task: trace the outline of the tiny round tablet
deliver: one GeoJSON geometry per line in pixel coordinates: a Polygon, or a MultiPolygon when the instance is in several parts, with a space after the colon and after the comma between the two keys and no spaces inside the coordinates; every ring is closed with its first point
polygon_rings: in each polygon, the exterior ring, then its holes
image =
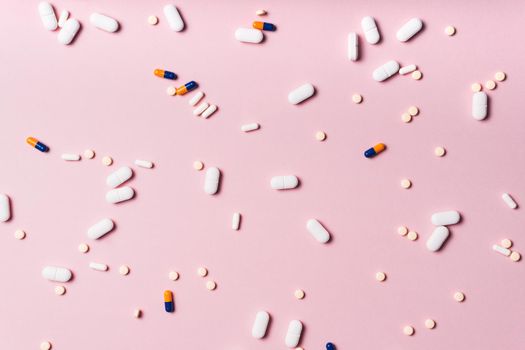
{"type": "Polygon", "coordinates": [[[305,292],[303,290],[299,289],[297,289],[296,291],[295,289],[294,295],[296,298],[300,300],[304,298],[305,296],[305,292]]]}
{"type": "Polygon", "coordinates": [[[108,166],[112,165],[113,161],[113,159],[112,158],[108,156],[104,156],[102,159],[102,163],[106,166],[108,166]]]}
{"type": "Polygon", "coordinates": [[[435,155],[439,157],[443,157],[445,155],[446,151],[443,147],[436,147],[434,151],[435,155]]]}
{"type": "Polygon", "coordinates": [[[436,322],[432,319],[429,319],[425,320],[425,327],[429,329],[434,329],[436,325],[436,322]]]}
{"type": "Polygon", "coordinates": [[[505,80],[506,78],[506,74],[504,72],[500,71],[496,73],[495,74],[494,78],[498,81],[500,81],[500,82],[505,80]]]}
{"type": "Polygon", "coordinates": [[[453,26],[447,26],[444,31],[446,35],[451,36],[455,35],[456,32],[456,28],[453,26]]]}
{"type": "Polygon", "coordinates": [[[409,231],[407,235],[407,238],[412,241],[413,241],[417,240],[418,236],[417,232],[413,231],[409,231]]]}
{"type": "Polygon", "coordinates": [[[354,94],[352,97],[352,101],[357,104],[360,104],[361,103],[363,99],[361,95],[359,94],[354,94]]]}
{"type": "Polygon", "coordinates": [[[398,233],[399,234],[403,236],[407,235],[408,231],[408,228],[404,226],[400,226],[397,231],[398,233]]]}
{"type": "Polygon", "coordinates": [[[210,280],[206,282],[206,288],[211,291],[216,289],[217,286],[215,282],[210,280]]]}
{"type": "Polygon", "coordinates": [[[408,113],[403,113],[401,117],[401,120],[405,123],[410,123],[412,120],[412,116],[408,113]]]}
{"type": "Polygon", "coordinates": [[[142,315],[142,311],[139,309],[135,309],[133,313],[134,317],[136,318],[140,318],[142,315]]]}
{"type": "Polygon", "coordinates": [[[412,336],[413,335],[415,331],[413,327],[408,325],[403,328],[403,333],[408,336],[412,336]]]}
{"type": "Polygon", "coordinates": [[[130,268],[129,267],[125,265],[121,265],[119,268],[119,273],[124,276],[128,275],[130,271],[130,268]]]}
{"type": "Polygon", "coordinates": [[[485,87],[489,90],[493,90],[496,88],[496,84],[495,81],[491,80],[489,80],[485,83],[485,87]]]}
{"type": "Polygon", "coordinates": [[[417,116],[419,114],[419,110],[418,107],[414,106],[410,106],[408,110],[408,113],[412,116],[417,116]]]}
{"type": "Polygon", "coordinates": [[[482,87],[480,83],[473,83],[471,86],[471,90],[474,92],[480,92],[482,89],[482,87]]]}
{"type": "Polygon", "coordinates": [[[197,271],[198,275],[202,277],[203,277],[207,276],[208,272],[208,270],[204,267],[199,267],[197,271]]]}
{"type": "Polygon", "coordinates": [[[465,300],[465,296],[464,293],[458,291],[454,293],[454,299],[458,302],[463,302],[465,300]]]}
{"type": "Polygon", "coordinates": [[[256,15],[259,16],[265,16],[267,13],[267,11],[262,9],[260,9],[256,11],[256,15]]]}
{"type": "Polygon", "coordinates": [[[179,273],[175,271],[170,271],[168,275],[168,278],[173,281],[175,281],[179,279],[179,273]]]}
{"type": "Polygon", "coordinates": [[[19,229],[15,231],[14,236],[15,238],[19,240],[23,240],[26,236],[26,235],[25,231],[24,231],[20,229],[19,229]]]}
{"type": "Polygon", "coordinates": [[[86,149],[83,153],[84,157],[87,159],[93,159],[95,155],[95,152],[91,149],[86,149]]]}
{"type": "Polygon", "coordinates": [[[410,188],[412,184],[410,180],[408,179],[402,179],[401,182],[401,187],[406,188],[404,189],[408,189],[410,188]]]}
{"type": "Polygon", "coordinates": [[[503,239],[502,241],[501,239],[500,245],[505,248],[507,248],[507,249],[512,247],[513,243],[510,239],[503,239]]]}
{"type": "Polygon", "coordinates": [[[87,244],[83,243],[79,244],[78,248],[79,252],[83,253],[87,253],[89,250],[89,246],[87,244]]]}
{"type": "Polygon", "coordinates": [[[324,141],[326,138],[326,134],[322,131],[318,131],[317,133],[316,131],[315,138],[319,141],[324,141]]]}
{"type": "Polygon", "coordinates": [[[148,23],[151,25],[156,25],[158,22],[158,17],[154,15],[150,15],[148,18],[148,23]]]}
{"type": "Polygon", "coordinates": [[[168,95],[173,96],[177,95],[176,94],[176,88],[173,86],[169,86],[166,91],[168,95]]]}
{"type": "Polygon", "coordinates": [[[193,165],[194,169],[198,170],[199,171],[203,169],[204,168],[204,164],[200,161],[194,161],[193,165]]]}
{"type": "Polygon", "coordinates": [[[515,262],[517,262],[521,260],[521,256],[519,252],[513,251],[510,256],[510,259],[515,262]]]}
{"type": "Polygon", "coordinates": [[[66,291],[66,288],[64,286],[58,285],[59,286],[55,286],[54,291],[56,295],[64,295],[66,291]]]}
{"type": "Polygon", "coordinates": [[[386,274],[383,272],[377,272],[375,276],[376,280],[380,282],[382,282],[386,280],[386,274]]]}
{"type": "Polygon", "coordinates": [[[48,341],[45,341],[40,344],[40,350],[50,350],[52,348],[52,344],[48,341]]]}
{"type": "Polygon", "coordinates": [[[411,75],[414,80],[420,80],[422,78],[422,74],[421,71],[417,70],[411,73],[413,74],[411,75]]]}

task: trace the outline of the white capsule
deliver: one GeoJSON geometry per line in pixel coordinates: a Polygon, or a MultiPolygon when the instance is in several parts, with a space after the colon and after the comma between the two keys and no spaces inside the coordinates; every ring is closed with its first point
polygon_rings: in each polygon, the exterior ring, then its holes
{"type": "Polygon", "coordinates": [[[68,282],[72,277],[72,273],[69,269],[61,267],[51,266],[46,266],[42,271],[42,276],[47,279],[51,281],[60,282],[68,282]]]}
{"type": "Polygon", "coordinates": [[[426,246],[428,250],[434,252],[439,250],[445,242],[449,236],[449,231],[447,227],[443,226],[439,226],[434,229],[434,230],[431,235],[428,239],[426,243],[426,246]]]}
{"type": "Polygon", "coordinates": [[[373,79],[380,82],[383,81],[387,79],[399,71],[399,65],[397,61],[391,60],[376,69],[373,73],[373,79]]]}
{"type": "Polygon", "coordinates": [[[241,131],[246,132],[253,131],[259,129],[259,127],[260,127],[258,123],[249,123],[251,124],[246,124],[241,126],[241,131]]]}
{"type": "Polygon", "coordinates": [[[80,23],[75,19],[68,19],[63,26],[60,31],[57,37],[57,40],[62,44],[67,45],[71,43],[75,37],[77,33],[80,28],[80,23]]]}
{"type": "Polygon", "coordinates": [[[239,230],[241,217],[240,213],[236,212],[235,212],[232,217],[232,229],[235,230],[239,230]]]}
{"type": "Polygon", "coordinates": [[[481,91],[474,93],[472,99],[472,115],[474,119],[478,120],[482,120],[486,118],[488,113],[488,96],[485,92],[481,91]]]}
{"type": "Polygon", "coordinates": [[[112,187],[110,188],[115,188],[127,181],[132,177],[133,173],[132,169],[126,166],[120,168],[112,173],[107,177],[106,182],[107,186],[112,187]]]}
{"type": "Polygon", "coordinates": [[[0,194],[0,222],[5,222],[9,220],[11,216],[10,201],[9,197],[5,194],[0,194]]]}
{"type": "Polygon", "coordinates": [[[107,218],[105,218],[100,221],[89,228],[87,232],[87,236],[91,239],[98,239],[110,232],[114,227],[114,223],[111,219],[107,218]]]}
{"type": "Polygon", "coordinates": [[[272,177],[271,182],[271,188],[274,189],[279,190],[288,189],[292,189],[297,187],[299,183],[299,181],[297,177],[293,175],[288,175],[284,176],[278,176],[272,177]]]}
{"type": "Polygon", "coordinates": [[[317,241],[321,243],[325,243],[329,241],[330,239],[330,234],[325,228],[318,220],[314,219],[311,219],[307,221],[306,227],[307,229],[317,241]]]}
{"type": "Polygon", "coordinates": [[[315,90],[314,86],[310,83],[306,83],[295,89],[290,92],[288,96],[288,99],[291,104],[298,104],[309,98],[314,94],[315,90]]]}
{"type": "Polygon", "coordinates": [[[352,61],[357,61],[358,57],[358,49],[359,41],[357,33],[353,32],[352,32],[348,34],[348,58],[352,61]]]}
{"type": "Polygon", "coordinates": [[[150,161],[144,160],[135,160],[134,163],[136,165],[143,168],[152,168],[154,164],[150,161]]]}
{"type": "Polygon", "coordinates": [[[106,193],[106,201],[110,203],[117,203],[131,199],[134,195],[134,191],[133,188],[126,186],[118,188],[117,188],[110,191],[106,193]]]}
{"type": "Polygon", "coordinates": [[[215,167],[211,167],[206,171],[204,189],[206,194],[212,195],[216,194],[219,188],[220,176],[220,170],[215,167]]]}
{"type": "Polygon", "coordinates": [[[259,43],[263,41],[264,35],[261,30],[250,28],[238,28],[235,32],[235,37],[238,41],[242,42],[251,43],[259,43]]]}
{"type": "Polygon", "coordinates": [[[446,212],[442,212],[434,213],[431,218],[431,222],[436,226],[445,226],[455,224],[459,222],[460,220],[460,216],[459,212],[455,211],[444,211],[446,212]]]}
{"type": "Polygon", "coordinates": [[[70,161],[79,161],[81,158],[79,154],[71,154],[65,153],[67,154],[62,154],[61,157],[63,160],[70,161]]]}
{"type": "Polygon", "coordinates": [[[515,209],[519,206],[518,205],[512,197],[507,193],[503,193],[502,196],[503,201],[507,204],[509,208],[514,209],[515,209]]]}
{"type": "Polygon", "coordinates": [[[369,16],[362,18],[361,24],[362,28],[363,29],[366,41],[371,44],[375,44],[379,42],[380,38],[380,35],[374,18],[369,16]]]}
{"type": "Polygon", "coordinates": [[[412,72],[416,70],[417,68],[418,67],[414,64],[410,64],[412,65],[405,66],[399,69],[399,74],[404,75],[412,72]]]}
{"type": "Polygon", "coordinates": [[[202,102],[195,110],[194,108],[193,114],[196,116],[198,116],[202,114],[209,106],[209,104],[205,102],[202,102]]]}
{"type": "Polygon", "coordinates": [[[67,20],[69,16],[69,12],[67,10],[63,10],[60,15],[58,22],[58,27],[62,28],[67,20]]]}
{"type": "Polygon", "coordinates": [[[90,268],[95,270],[102,271],[106,271],[108,270],[108,266],[106,264],[94,262],[90,262],[89,265],[90,268]]]}
{"type": "Polygon", "coordinates": [[[396,35],[397,39],[402,42],[406,42],[407,41],[415,35],[421,30],[423,26],[423,22],[418,18],[412,18],[399,29],[396,35]]]}
{"type": "Polygon", "coordinates": [[[182,18],[179,12],[175,6],[171,4],[167,4],[163,9],[164,14],[167,20],[170,27],[173,31],[179,32],[183,30],[184,28],[184,23],[182,18]]]}
{"type": "Polygon", "coordinates": [[[492,248],[495,251],[501,254],[506,256],[510,256],[511,254],[511,250],[498,245],[494,244],[492,248]]]}
{"type": "Polygon", "coordinates": [[[47,2],[40,2],[38,6],[38,10],[43,24],[46,29],[52,31],[56,30],[58,25],[57,22],[56,16],[53,8],[52,5],[47,2]]]}
{"type": "Polygon", "coordinates": [[[90,20],[91,24],[100,29],[109,32],[114,32],[118,30],[119,26],[118,22],[115,19],[105,15],[98,13],[92,13],[90,17],[90,20]]]}
{"type": "Polygon", "coordinates": [[[202,113],[202,117],[205,119],[206,119],[212,115],[212,114],[216,112],[218,108],[217,106],[212,104],[202,113]]]}
{"type": "Polygon", "coordinates": [[[265,311],[259,311],[256,315],[254,323],[252,329],[252,336],[257,339],[260,339],[264,337],[266,333],[270,318],[270,315],[265,311]]]}
{"type": "Polygon", "coordinates": [[[189,104],[190,106],[194,106],[204,97],[204,93],[201,91],[196,94],[189,100],[189,104]]]}
{"type": "Polygon", "coordinates": [[[285,340],[285,343],[287,347],[292,348],[296,347],[299,343],[301,336],[303,326],[301,322],[298,320],[292,320],[289,324],[289,325],[285,340]]]}

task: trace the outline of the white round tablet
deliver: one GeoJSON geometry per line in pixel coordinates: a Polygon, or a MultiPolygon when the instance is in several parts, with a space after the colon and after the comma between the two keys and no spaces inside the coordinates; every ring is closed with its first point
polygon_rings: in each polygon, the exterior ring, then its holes
{"type": "Polygon", "coordinates": [[[494,76],[497,81],[501,81],[500,82],[505,80],[506,78],[506,74],[504,72],[500,71],[496,73],[495,76],[494,76]]]}
{"type": "Polygon", "coordinates": [[[444,31],[446,35],[451,36],[455,35],[456,31],[456,28],[452,26],[447,26],[444,31]]]}
{"type": "Polygon", "coordinates": [[[150,15],[148,18],[148,23],[151,25],[156,25],[158,22],[158,17],[153,15],[150,15]]]}
{"type": "Polygon", "coordinates": [[[401,120],[405,123],[410,123],[412,120],[412,116],[408,113],[403,113],[401,117],[401,120]]]}
{"type": "Polygon", "coordinates": [[[108,166],[112,165],[113,161],[113,159],[112,158],[108,156],[104,156],[102,159],[102,163],[106,166],[108,166]]]}
{"type": "Polygon", "coordinates": [[[15,231],[14,236],[15,238],[19,240],[23,240],[26,236],[26,234],[23,230],[19,229],[15,231]]]}
{"type": "Polygon", "coordinates": [[[315,136],[318,141],[324,141],[326,138],[326,134],[322,131],[318,131],[315,136]]]}
{"type": "Polygon", "coordinates": [[[419,110],[418,107],[414,106],[410,106],[408,110],[408,113],[412,116],[417,116],[419,114],[419,110]]]}
{"type": "Polygon", "coordinates": [[[489,90],[494,90],[496,87],[496,82],[492,80],[488,80],[485,84],[485,87],[489,90]]]}
{"type": "Polygon", "coordinates": [[[352,101],[357,104],[360,104],[361,103],[363,99],[361,95],[359,94],[354,94],[352,97],[352,101]]]}
{"type": "Polygon", "coordinates": [[[400,226],[397,231],[398,233],[399,234],[403,236],[407,235],[408,231],[408,228],[404,226],[400,226]]]}
{"type": "Polygon", "coordinates": [[[175,271],[170,271],[168,275],[168,278],[173,281],[175,281],[179,279],[179,273],[175,271]]]}
{"type": "Polygon", "coordinates": [[[216,289],[216,286],[217,288],[216,282],[212,281],[207,281],[206,284],[206,288],[211,291],[216,289]]]}
{"type": "Polygon", "coordinates": [[[194,169],[198,170],[199,171],[203,169],[204,168],[204,164],[200,161],[194,161],[193,165],[194,169]]]}
{"type": "Polygon", "coordinates": [[[473,83],[471,86],[471,90],[474,92],[480,92],[482,89],[482,87],[480,83],[473,83]]]}
{"type": "Polygon", "coordinates": [[[413,327],[408,325],[403,328],[403,333],[408,336],[412,336],[413,335],[415,331],[413,327]]]}
{"type": "Polygon", "coordinates": [[[436,322],[435,321],[431,319],[427,319],[426,321],[425,319],[425,327],[429,329],[434,329],[436,325],[436,322]]]}
{"type": "Polygon", "coordinates": [[[510,259],[515,262],[517,262],[521,260],[521,256],[519,252],[513,251],[510,256],[510,259]]]}
{"type": "Polygon", "coordinates": [[[304,298],[305,296],[305,292],[303,290],[299,289],[297,289],[296,291],[295,289],[294,295],[296,298],[300,300],[304,298]]]}
{"type": "Polygon", "coordinates": [[[382,282],[386,280],[386,274],[383,272],[377,272],[375,276],[377,281],[382,282]]]}
{"type": "Polygon", "coordinates": [[[443,157],[445,155],[446,151],[443,147],[436,147],[434,151],[435,155],[439,157],[443,157]]]}
{"type": "Polygon", "coordinates": [[[459,292],[455,292],[453,298],[454,296],[454,299],[458,302],[463,302],[465,300],[465,296],[464,293],[457,291],[459,292]]]}
{"type": "Polygon", "coordinates": [[[130,268],[129,267],[125,265],[121,265],[119,268],[119,273],[124,276],[128,275],[130,271],[130,268]]]}
{"type": "Polygon", "coordinates": [[[410,188],[412,184],[410,180],[408,179],[402,179],[401,182],[401,187],[406,188],[404,189],[408,189],[410,188]]]}
{"type": "Polygon", "coordinates": [[[48,341],[45,341],[40,344],[40,350],[50,350],[52,348],[52,344],[48,341]]]}
{"type": "Polygon", "coordinates": [[[89,250],[89,246],[87,244],[83,243],[79,244],[78,248],[79,252],[83,253],[87,253],[89,250]]]}
{"type": "Polygon", "coordinates": [[[509,239],[503,239],[502,241],[501,239],[500,245],[503,247],[508,249],[511,248],[513,244],[511,240],[509,239]]]}
{"type": "Polygon", "coordinates": [[[66,291],[66,288],[64,286],[58,285],[59,286],[55,286],[54,291],[56,295],[64,295],[66,291]]]}
{"type": "Polygon", "coordinates": [[[422,78],[422,74],[421,71],[417,70],[413,72],[411,76],[414,80],[420,80],[422,78]]]}
{"type": "Polygon", "coordinates": [[[409,231],[407,235],[407,238],[412,241],[413,241],[417,240],[418,236],[418,234],[414,231],[409,231]]]}
{"type": "Polygon", "coordinates": [[[204,267],[199,267],[197,271],[198,275],[202,277],[203,277],[207,276],[208,272],[208,270],[204,267]]]}

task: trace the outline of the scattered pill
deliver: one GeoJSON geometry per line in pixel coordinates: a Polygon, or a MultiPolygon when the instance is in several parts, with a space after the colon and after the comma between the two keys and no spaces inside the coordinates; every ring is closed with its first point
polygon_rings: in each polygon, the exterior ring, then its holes
{"type": "Polygon", "coordinates": [[[255,131],[253,130],[258,130],[260,126],[259,125],[258,123],[251,123],[249,124],[245,124],[241,126],[241,131],[246,132],[255,131]]]}
{"type": "Polygon", "coordinates": [[[515,262],[517,262],[521,260],[521,256],[519,252],[513,251],[510,255],[510,259],[515,262]]]}
{"type": "Polygon", "coordinates": [[[107,192],[106,197],[105,197],[107,202],[115,204],[121,202],[126,201],[134,197],[135,192],[132,187],[125,186],[123,187],[117,188],[107,192]]]}
{"type": "Polygon", "coordinates": [[[278,176],[272,177],[270,184],[272,189],[280,190],[287,189],[292,189],[297,187],[299,183],[299,181],[297,177],[293,175],[286,175],[284,176],[278,176]]]}
{"type": "Polygon", "coordinates": [[[57,282],[68,282],[72,277],[72,273],[69,269],[61,267],[51,266],[46,266],[42,271],[42,276],[46,279],[57,282]]]}
{"type": "Polygon", "coordinates": [[[204,267],[199,267],[197,271],[198,275],[202,277],[203,277],[207,276],[208,272],[208,270],[204,267]]]}
{"type": "Polygon", "coordinates": [[[176,88],[173,86],[169,86],[166,91],[166,93],[170,96],[175,96],[176,94],[176,88]]]}
{"type": "Polygon", "coordinates": [[[421,30],[423,26],[423,22],[418,18],[412,18],[400,28],[396,34],[396,37],[399,41],[404,42],[408,41],[411,38],[415,35],[421,30]]]}
{"type": "Polygon", "coordinates": [[[362,29],[364,33],[366,41],[371,44],[377,44],[380,40],[380,35],[374,18],[369,16],[367,16],[362,19],[361,23],[362,29]]]}
{"type": "Polygon", "coordinates": [[[178,32],[182,31],[184,28],[184,23],[182,18],[179,12],[175,6],[171,4],[167,4],[169,5],[164,6],[163,11],[169,25],[172,30],[178,32]]]}
{"type": "Polygon", "coordinates": [[[172,72],[159,69],[155,69],[154,71],[154,75],[161,78],[167,79],[174,80],[177,78],[176,74],[172,72]]]}
{"type": "Polygon", "coordinates": [[[360,104],[361,103],[363,99],[361,95],[359,94],[354,94],[352,97],[352,101],[357,104],[360,104]]]}
{"type": "Polygon", "coordinates": [[[84,253],[84,254],[88,252],[89,250],[89,245],[84,243],[80,243],[82,244],[79,244],[78,248],[79,252],[84,253]]]}
{"type": "Polygon", "coordinates": [[[84,157],[87,159],[93,159],[95,155],[95,152],[94,151],[90,149],[86,149],[83,153],[84,157]]]}
{"type": "Polygon", "coordinates": [[[260,9],[256,11],[256,15],[259,16],[265,16],[267,13],[267,11],[262,9],[260,9]]]}
{"type": "Polygon", "coordinates": [[[220,180],[220,171],[218,168],[214,167],[210,167],[206,172],[205,177],[205,181],[204,190],[206,194],[212,195],[216,194],[218,192],[220,180]]]}
{"type": "Polygon", "coordinates": [[[0,194],[0,222],[4,222],[8,221],[11,217],[10,198],[5,194],[0,194]]]}
{"type": "Polygon", "coordinates": [[[403,113],[401,117],[401,120],[405,123],[410,123],[412,120],[412,116],[408,113],[403,113]]]}
{"type": "Polygon", "coordinates": [[[218,108],[217,106],[212,104],[203,112],[201,116],[205,119],[206,119],[212,115],[212,114],[216,112],[218,108]]]}
{"type": "Polygon", "coordinates": [[[154,164],[150,161],[144,160],[135,160],[134,163],[136,165],[143,168],[147,168],[149,169],[153,168],[154,164]]]}
{"type": "Polygon", "coordinates": [[[374,147],[370,148],[364,152],[364,156],[367,158],[372,158],[376,156],[378,154],[382,152],[386,149],[386,146],[382,143],[378,143],[380,144],[376,144],[374,147]]]}
{"type": "Polygon", "coordinates": [[[507,204],[508,207],[512,209],[516,209],[518,206],[518,205],[512,197],[507,193],[503,193],[502,196],[503,201],[507,204]]]}
{"type": "Polygon", "coordinates": [[[374,80],[380,82],[385,80],[392,76],[399,71],[399,66],[398,62],[392,60],[375,69],[372,75],[374,80]]]}
{"type": "Polygon", "coordinates": [[[509,239],[502,239],[500,243],[502,247],[507,248],[511,248],[513,244],[513,242],[509,239]]]}
{"type": "Polygon", "coordinates": [[[319,141],[324,141],[326,138],[327,137],[325,132],[321,131],[317,131],[315,135],[315,138],[319,141]]]}
{"type": "Polygon", "coordinates": [[[326,349],[327,350],[336,350],[336,348],[334,344],[330,342],[329,342],[325,345],[326,349]]]}
{"type": "Polygon", "coordinates": [[[411,73],[417,69],[417,66],[415,64],[411,64],[411,65],[406,66],[399,69],[399,74],[404,75],[410,73],[411,73]]]}
{"type": "Polygon", "coordinates": [[[105,15],[98,13],[92,13],[90,16],[90,20],[91,24],[98,28],[107,32],[115,32],[118,30],[119,26],[118,22],[115,19],[105,15]]]}
{"type": "Polygon", "coordinates": [[[265,22],[255,21],[252,23],[252,27],[256,29],[268,31],[274,31],[276,30],[276,26],[274,24],[265,22]]]}
{"type": "Polygon", "coordinates": [[[205,94],[201,91],[200,91],[192,97],[188,102],[190,106],[194,106],[203,98],[205,94]]]}
{"type": "Polygon", "coordinates": [[[37,140],[36,138],[32,137],[28,137],[26,140],[27,143],[32,146],[38,150],[42,152],[46,152],[49,151],[49,147],[37,140]]]}
{"type": "Polygon", "coordinates": [[[107,186],[112,187],[110,188],[115,188],[119,186],[130,179],[133,175],[133,173],[132,169],[126,166],[124,166],[113,172],[109,175],[107,176],[106,181],[107,186]]]}
{"type": "Polygon", "coordinates": [[[451,36],[455,35],[456,31],[456,28],[452,26],[447,26],[444,31],[446,35],[451,36]]]}
{"type": "Polygon", "coordinates": [[[176,95],[183,95],[191,91],[196,89],[198,86],[198,85],[195,81],[191,81],[180,87],[176,89],[176,95]]]}
{"type": "Polygon", "coordinates": [[[130,271],[130,268],[129,267],[125,265],[121,265],[119,268],[119,273],[124,276],[128,275],[130,271]]]}
{"type": "Polygon", "coordinates": [[[168,278],[173,281],[175,281],[179,279],[179,277],[180,277],[178,272],[174,271],[170,271],[168,275],[168,278]]]}
{"type": "Polygon", "coordinates": [[[408,189],[410,188],[412,184],[410,180],[406,179],[402,179],[401,182],[401,187],[406,188],[404,189],[408,189]]]}
{"type": "Polygon", "coordinates": [[[64,286],[58,285],[60,286],[55,286],[54,291],[56,295],[64,295],[66,291],[66,288],[64,286]]]}
{"type": "Polygon", "coordinates": [[[295,89],[290,92],[288,96],[288,101],[292,104],[299,104],[314,95],[315,89],[313,85],[309,83],[306,83],[295,89]]]}
{"type": "Polygon", "coordinates": [[[215,290],[217,286],[216,282],[210,280],[206,282],[206,288],[211,291],[215,290]]]}
{"type": "Polygon", "coordinates": [[[204,168],[204,164],[200,161],[194,161],[193,165],[194,169],[199,171],[203,169],[204,168]]]}
{"type": "Polygon", "coordinates": [[[455,224],[459,222],[460,220],[460,215],[458,211],[443,211],[445,212],[440,212],[434,213],[431,217],[431,221],[433,225],[438,226],[446,226],[455,224]]]}
{"type": "Polygon", "coordinates": [[[449,236],[449,231],[447,227],[443,226],[437,226],[433,231],[426,243],[426,246],[429,251],[435,252],[441,249],[441,248],[449,236]]]}
{"type": "Polygon", "coordinates": [[[263,38],[264,40],[264,35],[262,31],[257,29],[247,28],[238,28],[235,32],[235,37],[238,41],[248,43],[252,43],[256,44],[262,42],[263,38]]]}
{"type": "Polygon", "coordinates": [[[474,92],[480,92],[482,89],[482,85],[479,83],[473,83],[471,86],[471,90],[474,92]]]}
{"type": "Polygon", "coordinates": [[[411,77],[415,80],[419,80],[422,78],[422,74],[421,71],[417,70],[416,69],[413,73],[412,71],[411,77]]]}
{"type": "Polygon", "coordinates": [[[257,339],[262,339],[266,334],[267,329],[270,319],[270,315],[265,311],[259,311],[256,315],[252,329],[252,336],[257,339]]]}
{"type": "Polygon", "coordinates": [[[287,332],[285,339],[285,344],[288,348],[292,348],[296,347],[299,343],[300,340],[303,327],[302,323],[298,320],[292,320],[289,324],[287,332]]]}
{"type": "Polygon", "coordinates": [[[112,165],[113,161],[113,159],[112,158],[108,156],[104,156],[102,159],[102,163],[106,166],[108,166],[112,165]]]}
{"type": "Polygon", "coordinates": [[[403,236],[407,235],[408,231],[408,228],[404,226],[399,226],[397,230],[398,234],[403,236]]]}
{"type": "Polygon", "coordinates": [[[409,231],[406,236],[409,240],[414,241],[418,239],[418,234],[414,231],[409,231]]]}
{"type": "Polygon", "coordinates": [[[413,327],[408,325],[403,328],[403,333],[408,336],[412,336],[413,335],[415,331],[413,327]]]}
{"type": "Polygon", "coordinates": [[[295,290],[294,294],[295,298],[300,299],[298,300],[304,299],[305,295],[305,292],[303,290],[299,289],[298,289],[296,290],[295,290]]]}
{"type": "Polygon", "coordinates": [[[45,341],[40,344],[40,350],[50,350],[52,348],[52,344],[50,342],[46,341],[45,341]]]}
{"type": "Polygon", "coordinates": [[[358,37],[357,33],[351,31],[348,35],[348,50],[347,55],[348,53],[348,58],[352,61],[357,61],[358,57],[359,40],[358,37]]]}
{"type": "Polygon", "coordinates": [[[492,80],[488,80],[485,84],[485,87],[489,90],[494,90],[496,87],[496,82],[492,80]]]}
{"type": "Polygon", "coordinates": [[[375,276],[376,280],[380,282],[382,282],[386,280],[386,274],[383,272],[377,272],[375,276]]]}
{"type": "Polygon", "coordinates": [[[425,327],[429,329],[434,329],[436,325],[436,322],[432,319],[429,319],[425,320],[425,327]]]}
{"type": "Polygon", "coordinates": [[[495,74],[494,78],[498,81],[500,81],[500,82],[505,80],[506,78],[506,74],[504,72],[500,71],[496,73],[495,74]]]}
{"type": "Polygon", "coordinates": [[[80,23],[75,19],[71,19],[70,17],[64,24],[59,33],[57,37],[57,39],[61,44],[68,45],[72,42],[80,28],[80,23]]]}
{"type": "Polygon", "coordinates": [[[61,28],[63,27],[69,16],[69,12],[67,10],[63,10],[60,15],[59,18],[58,23],[58,27],[61,28]]]}
{"type": "Polygon", "coordinates": [[[150,15],[147,20],[150,25],[154,25],[158,24],[159,19],[158,18],[158,17],[154,15],[150,15]]]}
{"type": "Polygon", "coordinates": [[[133,313],[133,316],[136,318],[141,318],[142,314],[142,311],[139,309],[135,309],[133,313]]]}
{"type": "Polygon", "coordinates": [[[163,296],[164,294],[164,307],[166,312],[170,312],[170,313],[174,312],[174,304],[173,295],[172,291],[168,290],[165,290],[163,296]]]}
{"type": "Polygon", "coordinates": [[[434,151],[435,155],[439,157],[443,157],[446,153],[446,150],[442,147],[436,147],[434,151]]]}
{"type": "Polygon", "coordinates": [[[459,302],[463,302],[465,300],[465,296],[464,293],[457,291],[459,292],[455,292],[453,297],[454,297],[455,300],[459,302]]]}
{"type": "Polygon", "coordinates": [[[79,161],[81,158],[79,154],[73,154],[65,153],[67,154],[62,154],[61,157],[63,160],[70,161],[79,161]]]}
{"type": "Polygon", "coordinates": [[[329,241],[330,239],[330,235],[328,231],[326,229],[318,220],[314,219],[311,219],[307,221],[306,227],[307,229],[316,240],[321,243],[325,243],[329,241]]]}
{"type": "Polygon", "coordinates": [[[91,239],[98,239],[110,232],[114,227],[114,223],[111,219],[107,218],[106,217],[89,228],[87,232],[87,236],[91,239]]]}
{"type": "Polygon", "coordinates": [[[23,230],[19,229],[15,231],[14,236],[15,238],[19,240],[23,240],[26,236],[26,234],[23,230]]]}
{"type": "Polygon", "coordinates": [[[408,113],[412,116],[417,116],[419,114],[419,110],[418,107],[414,106],[410,106],[408,109],[408,113]]]}
{"type": "Polygon", "coordinates": [[[492,247],[493,250],[501,254],[506,256],[510,256],[512,252],[508,249],[505,247],[504,247],[494,244],[492,247]]]}
{"type": "Polygon", "coordinates": [[[474,119],[478,120],[482,120],[486,118],[487,117],[488,105],[488,97],[486,93],[481,91],[473,94],[472,101],[472,115],[474,119]]]}
{"type": "Polygon", "coordinates": [[[240,213],[236,212],[235,212],[232,217],[232,229],[235,230],[239,230],[241,217],[240,213]]]}
{"type": "Polygon", "coordinates": [[[52,31],[56,30],[58,25],[55,13],[53,8],[52,5],[47,2],[40,2],[38,6],[38,10],[43,24],[46,29],[52,31]]]}
{"type": "Polygon", "coordinates": [[[108,270],[108,266],[106,264],[94,262],[90,262],[89,265],[90,268],[94,270],[101,271],[106,271],[108,270]]]}

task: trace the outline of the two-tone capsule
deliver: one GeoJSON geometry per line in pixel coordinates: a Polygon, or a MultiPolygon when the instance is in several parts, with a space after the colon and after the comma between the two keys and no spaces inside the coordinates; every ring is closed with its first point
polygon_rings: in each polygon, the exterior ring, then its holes
{"type": "Polygon", "coordinates": [[[198,86],[198,85],[195,81],[191,81],[180,87],[176,89],[176,95],[183,95],[197,88],[198,86]]]}
{"type": "Polygon", "coordinates": [[[173,293],[169,290],[165,290],[164,293],[164,301],[165,311],[168,312],[174,312],[174,308],[173,293]]]}
{"type": "Polygon", "coordinates": [[[374,157],[386,149],[386,146],[382,143],[380,143],[370,148],[364,152],[364,156],[368,158],[370,158],[374,157]]]}
{"type": "Polygon", "coordinates": [[[270,31],[274,31],[276,30],[276,26],[274,24],[265,22],[255,21],[252,23],[253,28],[261,30],[270,31]]]}
{"type": "Polygon", "coordinates": [[[155,75],[159,77],[167,79],[174,80],[177,78],[176,74],[172,72],[159,69],[155,69],[154,74],[155,75]]]}
{"type": "Polygon", "coordinates": [[[26,140],[27,143],[32,146],[38,150],[42,152],[47,152],[49,149],[50,148],[46,145],[37,140],[36,138],[32,137],[28,137],[26,140]]]}

